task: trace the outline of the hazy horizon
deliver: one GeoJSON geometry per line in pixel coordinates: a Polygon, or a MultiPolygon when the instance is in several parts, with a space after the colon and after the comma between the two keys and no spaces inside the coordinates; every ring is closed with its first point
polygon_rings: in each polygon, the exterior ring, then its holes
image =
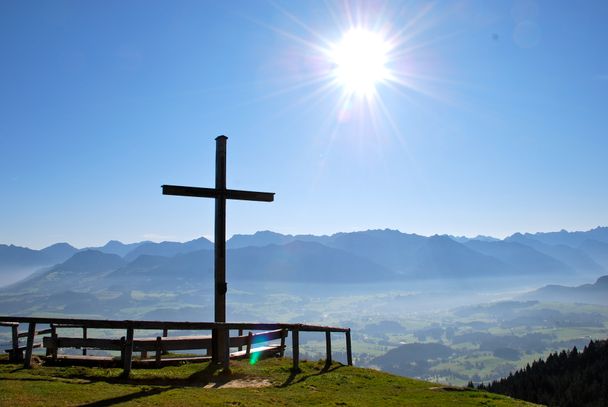
{"type": "MultiPolygon", "coordinates": [[[[434,233],[426,234],[401,230],[389,227],[383,228],[375,228],[345,231],[338,231],[330,233],[284,233],[274,230],[266,229],[257,231],[250,233],[241,233],[227,234],[227,240],[236,235],[251,235],[261,232],[269,232],[292,236],[303,235],[326,236],[342,233],[350,233],[363,232],[373,230],[394,230],[406,234],[414,234],[425,237],[436,236],[434,235],[445,236],[460,237],[472,239],[478,237],[488,237],[502,240],[516,233],[526,234],[547,233],[566,231],[567,232],[584,232],[599,228],[608,227],[603,225],[597,225],[587,229],[571,230],[563,228],[554,230],[532,231],[515,231],[509,234],[501,236],[482,234],[469,235],[469,236],[450,233],[434,233]]],[[[11,245],[29,248],[35,250],[40,250],[55,244],[62,243],[67,243],[74,247],[79,249],[99,247],[103,246],[111,241],[117,241],[126,244],[138,243],[144,241],[149,241],[157,243],[164,242],[177,242],[182,243],[201,238],[202,237],[212,242],[214,241],[213,235],[200,235],[189,238],[179,239],[175,239],[171,237],[156,237],[152,236],[144,237],[139,240],[125,240],[118,238],[112,238],[108,240],[90,243],[76,244],[71,241],[53,241],[46,244],[35,246],[30,246],[13,242],[0,242],[0,244],[11,245]]]]}

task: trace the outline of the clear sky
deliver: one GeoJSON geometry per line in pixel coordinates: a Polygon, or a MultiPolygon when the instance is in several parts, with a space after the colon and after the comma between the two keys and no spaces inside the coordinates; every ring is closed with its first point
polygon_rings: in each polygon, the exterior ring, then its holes
{"type": "MultiPolygon", "coordinates": [[[[309,1],[0,1],[0,242],[39,248],[64,240],[78,247],[102,244],[109,240],[183,240],[213,235],[213,201],[161,195],[161,183],[213,187],[215,136],[228,135],[228,188],[276,192],[275,203],[228,202],[228,234],[270,230],[286,233],[326,234],[374,228],[392,228],[411,233],[504,236],[517,231],[581,230],[608,224],[608,3],[604,1],[369,1],[365,2],[309,1]],[[337,71],[336,50],[353,28],[383,41],[354,64],[379,63],[383,73],[366,92],[353,92],[337,71]]],[[[357,43],[354,48],[363,53],[366,45],[357,43]]]]}

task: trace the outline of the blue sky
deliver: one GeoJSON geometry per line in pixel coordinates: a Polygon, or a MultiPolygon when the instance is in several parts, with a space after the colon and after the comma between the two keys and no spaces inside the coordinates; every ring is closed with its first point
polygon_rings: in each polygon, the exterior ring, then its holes
{"type": "Polygon", "coordinates": [[[506,1],[401,2],[221,1],[134,1],[62,2],[0,1],[0,182],[0,241],[37,248],[63,240],[80,247],[117,239],[127,242],[143,240],[185,240],[213,234],[213,204],[211,200],[162,196],[160,184],[213,186],[215,136],[228,135],[228,187],[276,192],[275,203],[228,202],[228,234],[270,229],[284,233],[324,234],[374,228],[393,228],[418,234],[492,235],[501,237],[517,231],[580,230],[608,224],[608,153],[608,24],[608,2],[506,1]],[[334,82],[332,60],[321,50],[335,44],[354,26],[391,38],[392,48],[386,65],[400,80],[378,83],[373,97],[345,96],[345,89],[334,82]]]}

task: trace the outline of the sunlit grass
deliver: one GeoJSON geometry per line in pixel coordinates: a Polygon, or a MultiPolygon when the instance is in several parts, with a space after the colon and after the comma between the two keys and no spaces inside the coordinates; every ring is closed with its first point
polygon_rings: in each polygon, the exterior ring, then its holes
{"type": "Polygon", "coordinates": [[[455,391],[446,391],[432,383],[395,376],[373,370],[345,366],[335,363],[326,368],[324,362],[301,362],[301,372],[296,374],[291,372],[291,359],[264,359],[252,366],[246,361],[233,362],[230,373],[225,373],[207,364],[194,364],[158,369],[134,369],[128,379],[121,377],[121,369],[108,369],[73,367],[39,367],[29,370],[20,369],[19,365],[7,364],[4,357],[0,359],[0,405],[38,405],[42,406],[95,404],[102,405],[178,405],[286,405],[291,406],[314,405],[349,405],[418,406],[441,405],[476,406],[486,405],[501,406],[524,406],[530,404],[493,394],[466,389],[455,391]],[[269,387],[213,388],[233,380],[269,382],[269,387]]]}

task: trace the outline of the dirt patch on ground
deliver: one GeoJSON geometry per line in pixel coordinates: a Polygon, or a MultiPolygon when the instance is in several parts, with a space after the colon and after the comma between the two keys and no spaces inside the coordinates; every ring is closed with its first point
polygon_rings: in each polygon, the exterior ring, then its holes
{"type": "Polygon", "coordinates": [[[204,386],[204,388],[253,388],[268,387],[273,386],[271,382],[265,379],[234,379],[234,380],[211,382],[204,386]]]}

